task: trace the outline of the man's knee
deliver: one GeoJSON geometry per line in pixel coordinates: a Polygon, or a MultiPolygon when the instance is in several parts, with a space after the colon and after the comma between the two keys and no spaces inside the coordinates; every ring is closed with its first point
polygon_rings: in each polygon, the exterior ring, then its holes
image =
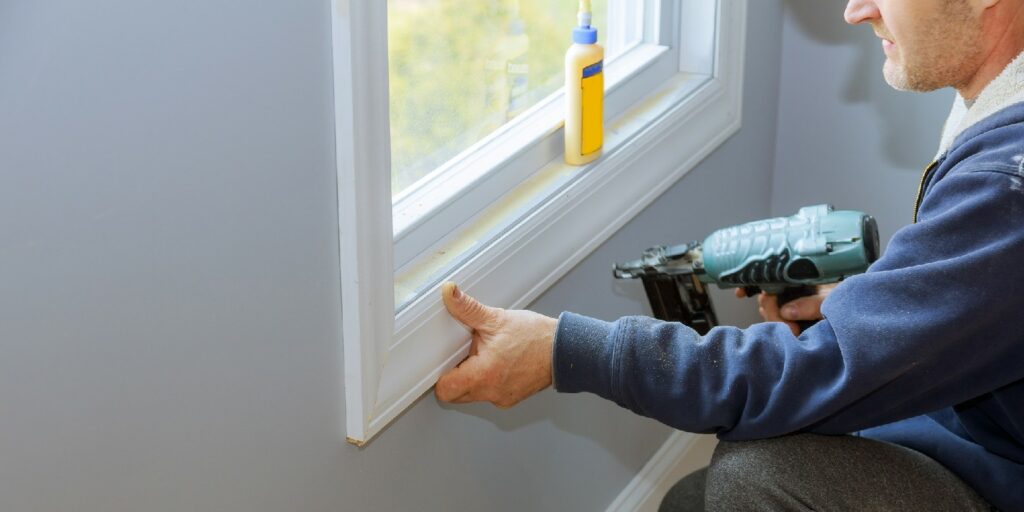
{"type": "Polygon", "coordinates": [[[771,439],[737,442],[719,442],[708,470],[706,487],[708,510],[747,510],[770,505],[782,505],[792,502],[792,497],[788,491],[794,485],[794,468],[806,463],[806,459],[801,461],[801,454],[815,440],[799,435],[771,439]]]}
{"type": "Polygon", "coordinates": [[[788,444],[780,439],[734,442],[720,442],[715,451],[709,469],[708,479],[725,483],[748,482],[765,478],[769,478],[785,465],[789,455],[781,445],[788,444]]]}
{"type": "Polygon", "coordinates": [[[719,443],[708,469],[706,491],[707,510],[796,510],[813,509],[844,510],[988,510],[988,505],[968,486],[934,460],[907,448],[854,436],[827,436],[812,434],[798,434],[765,440],[719,443]]]}

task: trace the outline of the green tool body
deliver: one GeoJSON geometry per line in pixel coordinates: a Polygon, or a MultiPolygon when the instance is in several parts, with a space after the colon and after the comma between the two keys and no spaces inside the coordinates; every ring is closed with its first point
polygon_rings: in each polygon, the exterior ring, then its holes
{"type": "Polygon", "coordinates": [[[834,283],[852,275],[862,273],[879,257],[879,244],[876,221],[870,216],[858,211],[837,211],[827,204],[801,208],[795,216],[756,221],[715,231],[703,241],[671,246],[657,246],[646,249],[640,259],[614,265],[613,272],[617,279],[642,279],[654,316],[662,320],[681,321],[703,333],[718,324],[705,285],[714,284],[721,288],[744,288],[749,297],[761,291],[779,295],[780,303],[813,293],[815,285],[834,283]]]}

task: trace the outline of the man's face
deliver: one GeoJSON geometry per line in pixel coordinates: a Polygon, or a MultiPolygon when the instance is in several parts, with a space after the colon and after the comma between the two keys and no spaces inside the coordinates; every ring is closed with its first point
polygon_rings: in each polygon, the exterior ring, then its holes
{"type": "Polygon", "coordinates": [[[983,56],[980,13],[970,0],[849,0],[845,15],[846,21],[852,24],[869,23],[882,41],[883,50],[887,57],[883,70],[887,82],[898,90],[930,91],[949,86],[956,87],[967,83],[978,69],[983,56]]]}

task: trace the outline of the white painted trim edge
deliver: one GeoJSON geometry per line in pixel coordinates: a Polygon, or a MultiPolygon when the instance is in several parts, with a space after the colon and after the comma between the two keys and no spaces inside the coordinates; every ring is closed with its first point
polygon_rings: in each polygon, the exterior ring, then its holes
{"type": "Polygon", "coordinates": [[[697,443],[699,436],[679,431],[674,431],[640,471],[607,508],[607,512],[640,512],[648,510],[656,510],[665,494],[676,482],[675,469],[684,464],[697,443]]]}
{"type": "Polygon", "coordinates": [[[339,257],[341,289],[346,423],[349,442],[358,443],[372,435],[365,428],[371,420],[382,369],[386,363],[386,352],[363,340],[390,339],[393,334],[393,287],[379,285],[389,281],[394,269],[391,250],[379,250],[392,244],[391,227],[390,172],[366,172],[366,169],[390,170],[390,148],[388,104],[387,33],[374,27],[386,26],[386,2],[367,2],[356,0],[332,0],[332,37],[334,72],[335,125],[339,232],[339,257]]]}

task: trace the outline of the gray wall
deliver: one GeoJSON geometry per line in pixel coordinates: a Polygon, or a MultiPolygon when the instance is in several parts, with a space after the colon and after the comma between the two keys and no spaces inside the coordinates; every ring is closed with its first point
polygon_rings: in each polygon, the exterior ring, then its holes
{"type": "Polygon", "coordinates": [[[775,215],[791,215],[802,205],[831,203],[840,208],[866,211],[878,219],[883,245],[897,229],[911,221],[920,175],[936,153],[942,127],[952,102],[953,92],[949,90],[926,94],[915,94],[895,91],[886,84],[881,71],[884,57],[879,40],[869,26],[849,26],[843,20],[844,1],[785,0],[783,52],[772,209],[775,215]]]}
{"type": "MultiPolygon", "coordinates": [[[[344,443],[329,13],[328,1],[246,2],[225,0],[49,2],[6,0],[0,4],[0,449],[0,511],[162,511],[205,510],[257,512],[371,510],[599,510],[611,502],[667,436],[669,429],[591,396],[560,396],[548,391],[509,412],[482,406],[441,407],[428,395],[362,451],[344,443]]],[[[645,311],[640,286],[614,283],[608,274],[611,261],[633,257],[646,245],[696,238],[718,226],[764,216],[769,212],[782,20],[779,0],[751,1],[744,129],[536,302],[534,308],[553,315],[566,308],[606,318],[645,311]]],[[[724,321],[743,323],[754,320],[751,305],[723,297],[720,304],[724,321]]]]}

